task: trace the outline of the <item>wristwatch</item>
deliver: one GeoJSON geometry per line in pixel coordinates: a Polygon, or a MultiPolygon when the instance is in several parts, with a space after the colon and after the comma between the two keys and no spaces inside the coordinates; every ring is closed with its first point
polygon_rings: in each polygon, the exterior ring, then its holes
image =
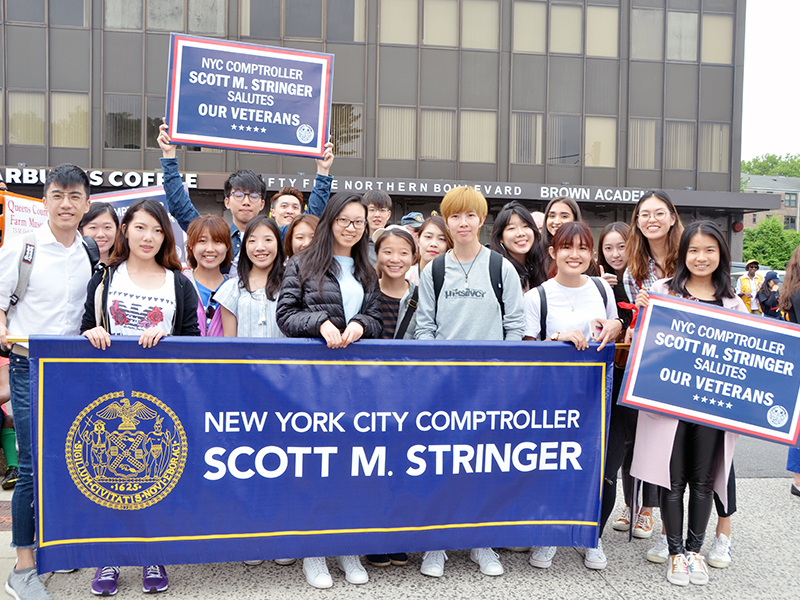
{"type": "Polygon", "coordinates": [[[553,341],[558,341],[558,340],[560,336],[560,332],[556,332],[552,334],[551,333],[550,340],[553,341]]]}

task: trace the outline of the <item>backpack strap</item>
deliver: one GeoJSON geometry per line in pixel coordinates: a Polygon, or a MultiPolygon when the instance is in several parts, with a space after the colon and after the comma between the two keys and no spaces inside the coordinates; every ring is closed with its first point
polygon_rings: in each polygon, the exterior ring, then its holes
{"type": "Polygon", "coordinates": [[[491,285],[501,310],[501,319],[504,318],[505,312],[504,308],[503,293],[502,270],[503,256],[495,251],[490,251],[490,259],[489,263],[490,279],[491,285]]]}
{"type": "Polygon", "coordinates": [[[35,231],[27,232],[23,237],[23,248],[20,255],[18,273],[18,281],[14,292],[9,299],[9,307],[6,313],[6,326],[10,322],[12,317],[16,310],[16,306],[24,298],[29,282],[35,257],[36,245],[36,235],[35,231]]]}
{"type": "Polygon", "coordinates": [[[412,318],[416,310],[418,305],[419,287],[415,287],[415,288],[410,299],[403,319],[396,331],[393,339],[403,339],[412,318]]]}
{"type": "Polygon", "coordinates": [[[443,286],[445,274],[445,253],[433,260],[431,264],[434,289],[434,297],[435,301],[434,306],[434,318],[435,320],[438,310],[438,300],[443,286]]]}
{"type": "Polygon", "coordinates": [[[589,277],[593,282],[597,288],[601,296],[603,301],[604,307],[606,307],[608,303],[608,299],[606,291],[599,277],[594,277],[589,277]]]}
{"type": "Polygon", "coordinates": [[[542,284],[536,287],[540,298],[540,339],[544,342],[547,338],[546,326],[548,307],[546,294],[542,284]]]}
{"type": "Polygon", "coordinates": [[[84,248],[90,261],[91,268],[91,272],[94,273],[100,261],[100,253],[99,248],[95,240],[88,236],[82,236],[84,248]]]}

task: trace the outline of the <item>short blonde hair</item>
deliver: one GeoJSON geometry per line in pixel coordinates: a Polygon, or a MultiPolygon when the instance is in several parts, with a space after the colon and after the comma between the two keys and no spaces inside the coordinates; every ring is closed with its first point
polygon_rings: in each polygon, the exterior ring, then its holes
{"type": "Polygon", "coordinates": [[[472,187],[468,186],[460,186],[452,189],[444,196],[440,206],[440,211],[445,220],[454,214],[467,211],[475,211],[481,219],[485,218],[488,213],[488,204],[483,194],[472,187]]]}

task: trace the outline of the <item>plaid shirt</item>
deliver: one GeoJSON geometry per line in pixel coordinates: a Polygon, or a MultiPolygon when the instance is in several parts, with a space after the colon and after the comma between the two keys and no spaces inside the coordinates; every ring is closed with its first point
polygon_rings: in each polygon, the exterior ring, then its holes
{"type": "Polygon", "coordinates": [[[636,297],[641,289],[649,290],[655,282],[659,279],[656,268],[656,262],[650,257],[648,264],[648,277],[643,281],[637,281],[633,279],[628,268],[624,271],[623,278],[623,283],[625,291],[629,299],[630,303],[635,303],[636,297]]]}

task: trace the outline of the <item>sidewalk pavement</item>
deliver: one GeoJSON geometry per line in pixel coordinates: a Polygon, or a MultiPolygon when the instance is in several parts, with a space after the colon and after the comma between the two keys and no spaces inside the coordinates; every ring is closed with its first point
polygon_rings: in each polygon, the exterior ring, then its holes
{"type": "MultiPolygon", "coordinates": [[[[777,478],[743,478],[737,480],[738,512],[732,517],[733,561],[729,568],[722,570],[710,568],[710,583],[706,586],[676,587],[666,581],[666,565],[651,564],[644,558],[654,539],[627,541],[627,534],[614,531],[608,523],[603,539],[609,565],[604,571],[591,571],[583,566],[583,549],[560,548],[549,570],[536,569],[528,564],[528,554],[499,550],[505,576],[493,578],[482,575],[465,550],[449,552],[444,577],[436,579],[420,575],[421,553],[411,554],[408,566],[381,568],[366,566],[371,581],[363,586],[349,585],[331,557],[327,563],[335,584],[330,590],[316,590],[306,584],[300,560],[291,566],[281,567],[270,561],[252,568],[239,563],[169,566],[170,589],[157,597],[176,598],[286,600],[299,598],[392,600],[481,599],[528,600],[532,598],[641,600],[650,598],[793,599],[800,597],[800,498],[790,495],[790,477],[777,478]]],[[[91,598],[90,587],[94,572],[91,568],[70,574],[47,574],[45,583],[54,598],[91,598]]],[[[118,599],[142,598],[141,568],[123,567],[119,582],[118,599]]],[[[0,576],[4,582],[14,563],[10,532],[0,532],[0,576]]],[[[713,513],[702,554],[707,554],[712,546],[716,520],[713,513]]],[[[621,492],[612,519],[622,510],[621,492]]],[[[10,500],[10,492],[1,492],[0,500],[10,500]]],[[[661,528],[657,518],[656,531],[661,528]]]]}

